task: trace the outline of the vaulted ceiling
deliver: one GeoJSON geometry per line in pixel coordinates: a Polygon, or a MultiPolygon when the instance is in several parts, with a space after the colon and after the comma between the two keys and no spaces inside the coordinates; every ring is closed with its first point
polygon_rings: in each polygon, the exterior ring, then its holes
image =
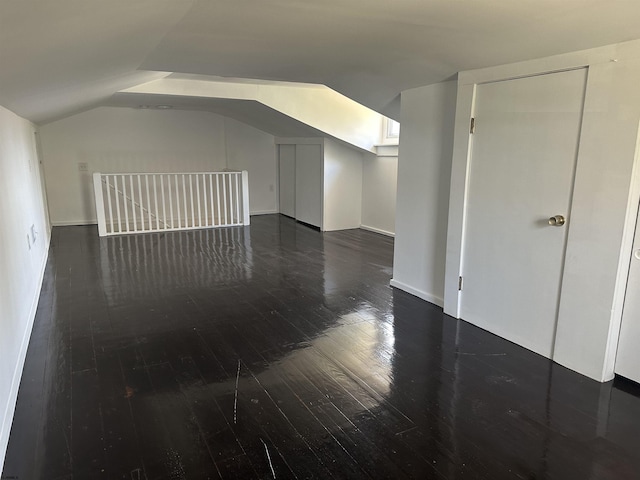
{"type": "Polygon", "coordinates": [[[173,72],[230,77],[324,84],[384,114],[398,117],[398,95],[402,90],[445,80],[459,71],[535,58],[640,38],[640,6],[637,0],[197,0],[1,0],[0,5],[0,104],[39,124],[106,103],[118,91],[173,72]]]}

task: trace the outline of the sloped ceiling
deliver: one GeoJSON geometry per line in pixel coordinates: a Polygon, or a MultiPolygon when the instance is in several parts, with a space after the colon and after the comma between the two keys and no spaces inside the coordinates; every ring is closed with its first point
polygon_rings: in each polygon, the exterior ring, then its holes
{"type": "Polygon", "coordinates": [[[105,103],[117,91],[158,77],[170,72],[324,84],[382,113],[397,117],[397,96],[402,90],[445,80],[459,71],[535,58],[640,38],[640,9],[637,0],[392,0],[55,0],[1,0],[0,5],[0,104],[39,124],[105,103]]]}
{"type": "MultiPolygon", "coordinates": [[[[205,111],[214,113],[237,120],[277,137],[323,137],[326,133],[311,127],[258,102],[253,100],[246,100],[164,95],[161,103],[170,105],[175,109],[205,111]]],[[[135,93],[117,93],[108,100],[107,106],[123,107],[156,105],[158,100],[155,95],[135,93]]]]}

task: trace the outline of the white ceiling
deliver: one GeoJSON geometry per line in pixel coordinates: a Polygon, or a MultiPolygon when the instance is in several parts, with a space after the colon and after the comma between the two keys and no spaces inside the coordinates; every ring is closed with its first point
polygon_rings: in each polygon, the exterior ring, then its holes
{"type": "Polygon", "coordinates": [[[39,124],[105,103],[115,92],[158,77],[157,71],[324,84],[380,112],[397,117],[397,96],[402,90],[448,79],[459,71],[546,56],[640,38],[640,2],[634,0],[233,0],[0,0],[0,104],[39,124]]]}

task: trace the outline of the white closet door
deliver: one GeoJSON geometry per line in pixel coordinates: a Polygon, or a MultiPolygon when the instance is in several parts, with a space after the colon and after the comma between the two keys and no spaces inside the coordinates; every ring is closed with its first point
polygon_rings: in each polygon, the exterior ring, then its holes
{"type": "Polygon", "coordinates": [[[291,217],[295,218],[295,149],[295,145],[279,145],[279,199],[280,213],[287,215],[291,217]]]}
{"type": "Polygon", "coordinates": [[[295,209],[295,218],[300,221],[318,227],[322,229],[323,207],[323,184],[322,177],[323,173],[322,158],[322,150],[321,145],[315,144],[309,145],[296,145],[296,157],[295,176],[296,180],[295,209]]]}

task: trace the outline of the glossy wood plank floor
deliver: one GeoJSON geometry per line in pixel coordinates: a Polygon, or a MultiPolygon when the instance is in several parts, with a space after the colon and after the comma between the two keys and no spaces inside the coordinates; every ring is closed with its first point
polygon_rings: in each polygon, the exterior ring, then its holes
{"type": "Polygon", "coordinates": [[[592,479],[640,479],[640,398],[635,384],[622,382],[601,385],[472,326],[443,315],[441,309],[390,287],[393,240],[360,230],[321,234],[281,216],[252,217],[252,227],[98,239],[95,227],[55,227],[49,261],[18,400],[18,404],[2,479],[158,479],[251,478],[592,479]]]}

